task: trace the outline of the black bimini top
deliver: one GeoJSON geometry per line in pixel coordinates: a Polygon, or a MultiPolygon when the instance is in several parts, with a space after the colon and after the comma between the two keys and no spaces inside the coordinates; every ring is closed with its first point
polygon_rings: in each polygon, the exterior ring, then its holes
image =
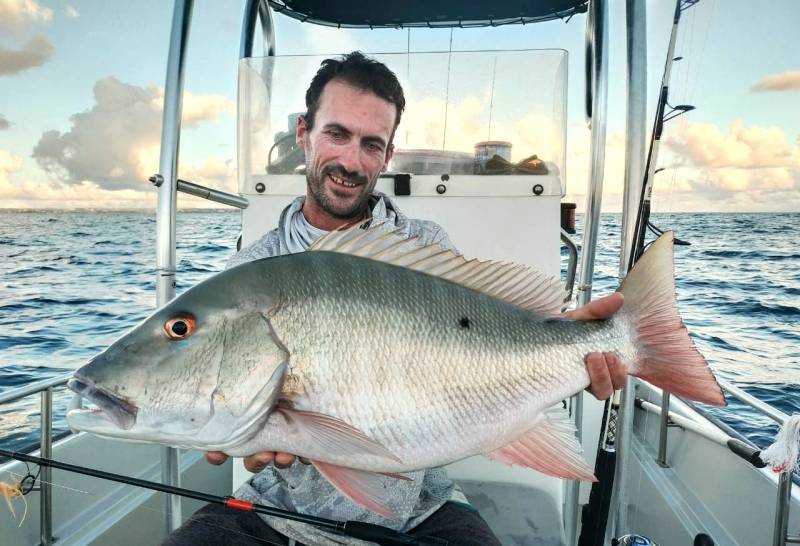
{"type": "Polygon", "coordinates": [[[556,19],[569,19],[573,14],[586,12],[589,0],[391,0],[387,1],[351,0],[268,0],[273,10],[304,22],[344,28],[391,28],[424,27],[438,28],[491,26],[534,23],[556,19]]]}

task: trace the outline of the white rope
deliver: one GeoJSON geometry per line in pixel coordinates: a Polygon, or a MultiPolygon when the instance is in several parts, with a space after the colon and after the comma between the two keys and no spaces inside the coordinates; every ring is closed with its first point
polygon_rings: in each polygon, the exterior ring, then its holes
{"type": "Polygon", "coordinates": [[[790,417],[784,424],[778,433],[774,443],[768,448],[761,452],[761,459],[768,464],[772,466],[773,471],[780,473],[791,473],[797,471],[798,467],[800,452],[800,414],[790,417]]]}

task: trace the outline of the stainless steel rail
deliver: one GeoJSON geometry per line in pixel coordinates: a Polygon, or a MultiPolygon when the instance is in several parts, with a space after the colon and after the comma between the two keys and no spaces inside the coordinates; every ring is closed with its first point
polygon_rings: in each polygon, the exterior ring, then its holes
{"type": "Polygon", "coordinates": [[[243,197],[218,190],[213,189],[185,180],[177,179],[177,190],[195,196],[211,201],[231,206],[240,209],[246,209],[249,205],[249,201],[243,197]]]}
{"type": "MultiPolygon", "coordinates": [[[[778,484],[772,546],[784,546],[788,543],[800,542],[800,537],[788,535],[789,512],[791,503],[792,483],[791,473],[785,472],[779,476],[778,484]]],[[[668,434],[667,424],[670,416],[678,424],[718,443],[722,442],[720,438],[727,437],[722,432],[704,430],[709,428],[694,424],[690,419],[668,414],[664,407],[664,403],[661,408],[650,403],[642,403],[644,409],[661,415],[661,424],[659,432],[659,453],[657,459],[658,465],[667,466],[666,457],[668,434]]],[[[736,386],[724,380],[717,379],[723,391],[764,415],[770,418],[780,425],[784,425],[789,418],[787,414],[758,399],[736,386]]]]}
{"type": "Polygon", "coordinates": [[[560,237],[562,241],[567,248],[569,253],[565,286],[567,294],[565,297],[565,303],[571,302],[573,293],[577,264],[578,251],[576,245],[570,238],[568,233],[562,228],[560,237]]]}
{"type": "MultiPolygon", "coordinates": [[[[186,51],[194,0],[175,0],[170,36],[166,75],[159,169],[159,173],[163,178],[163,183],[158,188],[156,219],[156,263],[157,267],[156,292],[157,306],[163,306],[175,297],[177,179],[186,51]]],[[[163,483],[178,487],[180,483],[180,470],[177,450],[169,447],[161,447],[161,478],[163,483]]],[[[181,499],[176,495],[164,495],[165,516],[164,527],[167,534],[182,524],[181,510],[181,499]]]]}
{"type": "Polygon", "coordinates": [[[65,385],[72,376],[71,373],[58,377],[39,381],[22,386],[0,394],[0,405],[12,402],[40,392],[46,389],[65,385]]]}
{"type": "MultiPolygon", "coordinates": [[[[609,43],[608,0],[590,0],[587,19],[587,60],[590,64],[589,75],[592,90],[590,120],[591,133],[590,156],[590,173],[586,199],[586,207],[579,280],[577,291],[577,300],[579,307],[590,302],[591,296],[596,247],[600,222],[604,175],[606,138],[609,43]]],[[[571,480],[567,485],[564,519],[567,544],[577,543],[579,516],[578,510],[579,500],[579,483],[571,480]]],[[[572,398],[573,413],[578,440],[582,443],[584,405],[582,391],[572,398]]]]}
{"type": "MultiPolygon", "coordinates": [[[[53,409],[52,405],[53,399],[52,394],[54,388],[65,385],[73,374],[69,374],[55,378],[38,381],[0,394],[0,405],[13,402],[35,394],[40,393],[41,397],[40,430],[40,451],[41,457],[52,458],[52,423],[53,409]]],[[[50,546],[54,541],[52,534],[52,481],[50,468],[41,468],[39,478],[40,512],[40,546],[50,546]]]]}

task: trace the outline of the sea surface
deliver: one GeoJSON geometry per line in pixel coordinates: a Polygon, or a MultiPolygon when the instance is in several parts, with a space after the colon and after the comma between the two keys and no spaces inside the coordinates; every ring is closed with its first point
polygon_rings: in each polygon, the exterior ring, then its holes
{"type": "MultiPolygon", "coordinates": [[[[0,393],[34,382],[60,376],[74,370],[151,312],[155,304],[155,214],[140,212],[0,212],[0,393]]],[[[697,345],[718,374],[788,414],[800,412],[800,214],[695,214],[654,214],[653,222],[661,228],[674,230],[678,238],[692,244],[676,247],[676,269],[679,309],[697,345]]],[[[215,212],[180,212],[177,219],[177,287],[178,293],[224,268],[227,258],[233,254],[240,229],[239,213],[215,212]]],[[[0,408],[0,447],[20,450],[39,441],[39,395],[0,408]]],[[[621,216],[607,213],[602,218],[595,272],[594,295],[610,293],[617,285],[621,216]]],[[[713,413],[761,446],[769,445],[776,431],[773,422],[730,398],[728,407],[713,413]]],[[[55,433],[67,434],[64,416],[71,396],[63,387],[55,391],[55,433]]]]}

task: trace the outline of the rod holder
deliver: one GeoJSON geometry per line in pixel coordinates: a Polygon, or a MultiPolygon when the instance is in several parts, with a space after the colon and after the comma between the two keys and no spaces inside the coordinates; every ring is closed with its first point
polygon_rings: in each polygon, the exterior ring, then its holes
{"type": "MultiPolygon", "coordinates": [[[[41,466],[40,471],[40,546],[50,546],[54,541],[52,534],[52,471],[49,466],[41,466]]],[[[51,386],[41,391],[41,422],[40,451],[42,458],[52,458],[52,409],[53,391],[51,386]]]]}
{"type": "Polygon", "coordinates": [[[211,201],[234,207],[240,209],[245,209],[249,206],[249,202],[246,198],[218,190],[216,190],[185,180],[177,179],[177,190],[181,192],[185,193],[211,201]]]}
{"type": "Polygon", "coordinates": [[[670,420],[669,416],[670,398],[670,393],[666,391],[662,391],[661,412],[660,418],[659,441],[657,464],[663,468],[668,468],[669,466],[666,461],[667,444],[668,436],[668,427],[670,420]]]}

